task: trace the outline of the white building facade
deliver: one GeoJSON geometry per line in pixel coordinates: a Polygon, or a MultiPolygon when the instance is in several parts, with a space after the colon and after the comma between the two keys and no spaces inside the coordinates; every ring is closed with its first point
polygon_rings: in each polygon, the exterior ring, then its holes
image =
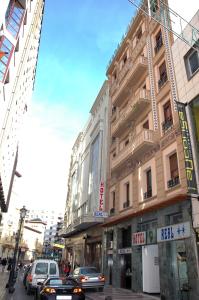
{"type": "Polygon", "coordinates": [[[0,207],[2,212],[6,212],[8,208],[15,173],[17,165],[19,135],[19,131],[23,122],[24,115],[27,111],[34,86],[40,39],[42,21],[43,17],[44,4],[44,0],[3,0],[0,5],[0,25],[1,29],[0,34],[0,118],[0,207]]]}
{"type": "Polygon", "coordinates": [[[68,193],[67,197],[64,222],[63,235],[66,239],[66,257],[73,264],[77,263],[81,265],[86,264],[94,264],[101,269],[102,245],[102,229],[98,226],[104,221],[104,217],[97,217],[96,214],[99,210],[103,212],[105,205],[105,200],[107,160],[108,128],[107,124],[108,114],[108,104],[109,94],[107,81],[105,81],[91,109],[89,121],[84,129],[79,135],[72,149],[71,162],[68,183],[68,193]]]}

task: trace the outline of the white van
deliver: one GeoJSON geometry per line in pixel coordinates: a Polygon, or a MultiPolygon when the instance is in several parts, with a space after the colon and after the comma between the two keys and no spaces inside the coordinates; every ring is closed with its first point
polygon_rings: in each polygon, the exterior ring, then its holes
{"type": "Polygon", "coordinates": [[[59,271],[58,264],[56,261],[47,259],[38,259],[33,262],[28,273],[26,280],[25,288],[27,289],[27,294],[30,295],[32,291],[36,289],[37,287],[37,283],[39,282],[43,282],[46,278],[50,277],[59,276],[59,271]]]}

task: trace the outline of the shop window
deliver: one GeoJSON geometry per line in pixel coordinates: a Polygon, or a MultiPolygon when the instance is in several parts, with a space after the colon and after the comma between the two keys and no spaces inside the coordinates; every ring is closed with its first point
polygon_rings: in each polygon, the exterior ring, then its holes
{"type": "Polygon", "coordinates": [[[123,208],[125,208],[129,207],[130,203],[130,186],[128,181],[125,185],[125,192],[126,200],[123,204],[123,208]]]}
{"type": "MultiPolygon", "coordinates": [[[[196,49],[191,48],[187,54],[186,54],[184,58],[186,70],[188,80],[190,79],[198,72],[199,68],[199,51],[195,50],[196,49]]],[[[195,47],[197,47],[196,45],[195,47]]]]}
{"type": "Polygon", "coordinates": [[[172,115],[171,105],[170,101],[169,101],[165,103],[163,107],[164,118],[164,122],[162,124],[162,129],[164,133],[170,128],[171,128],[173,124],[173,120],[172,115]]]}
{"type": "Polygon", "coordinates": [[[9,65],[10,60],[13,52],[14,47],[10,41],[4,36],[1,36],[0,39],[0,81],[3,82],[5,80],[7,72],[9,65]]]}
{"type": "Polygon", "coordinates": [[[171,178],[167,183],[169,189],[170,188],[179,184],[179,172],[178,167],[177,154],[176,152],[169,156],[170,175],[170,179],[171,178]]]}
{"type": "Polygon", "coordinates": [[[9,32],[16,38],[17,38],[22,22],[24,16],[25,10],[19,2],[20,1],[15,0],[11,0],[6,13],[6,27],[9,32]]]}
{"type": "Polygon", "coordinates": [[[166,83],[168,78],[167,77],[166,63],[164,62],[160,65],[159,70],[159,74],[160,80],[159,78],[158,85],[158,86],[160,90],[165,83],[166,83]]]}
{"type": "Polygon", "coordinates": [[[154,49],[156,54],[158,53],[162,46],[163,45],[162,34],[161,29],[156,36],[155,38],[156,44],[154,49]]]}
{"type": "Polygon", "coordinates": [[[143,125],[144,130],[145,129],[149,129],[149,121],[147,120],[143,125]]]}
{"type": "Polygon", "coordinates": [[[144,192],[144,199],[146,199],[152,197],[152,174],[151,169],[149,169],[145,172],[146,180],[146,192],[144,192]]]}

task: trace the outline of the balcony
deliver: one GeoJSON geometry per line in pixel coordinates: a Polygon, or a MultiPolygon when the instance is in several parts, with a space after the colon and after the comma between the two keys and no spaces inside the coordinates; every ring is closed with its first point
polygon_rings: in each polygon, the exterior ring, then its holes
{"type": "Polygon", "coordinates": [[[170,188],[171,188],[179,184],[179,176],[175,176],[177,177],[170,179],[167,183],[167,187],[170,188]]]}
{"type": "Polygon", "coordinates": [[[134,63],[131,57],[129,57],[125,64],[123,68],[118,75],[118,77],[114,83],[111,87],[110,92],[112,99],[112,104],[115,105],[119,105],[122,100],[123,100],[124,94],[126,94],[128,89],[124,88],[128,86],[131,87],[140,80],[140,78],[147,69],[148,61],[146,57],[142,56],[138,56],[134,63]]]}
{"type": "Polygon", "coordinates": [[[131,98],[126,107],[120,113],[118,117],[115,121],[112,126],[112,135],[117,136],[119,136],[127,125],[130,122],[137,119],[143,110],[145,111],[146,107],[150,106],[150,92],[144,89],[139,89],[137,93],[132,97],[131,98]]]}
{"type": "Polygon", "coordinates": [[[146,152],[155,146],[157,142],[157,138],[156,134],[157,133],[152,130],[144,129],[140,133],[130,140],[128,145],[121,150],[117,155],[117,156],[112,159],[111,166],[112,169],[117,168],[122,164],[129,158],[135,159],[140,155],[146,152]]]}

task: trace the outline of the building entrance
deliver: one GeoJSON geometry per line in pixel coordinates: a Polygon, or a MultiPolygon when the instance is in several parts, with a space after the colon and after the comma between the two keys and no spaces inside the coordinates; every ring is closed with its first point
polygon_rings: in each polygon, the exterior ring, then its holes
{"type": "Polygon", "coordinates": [[[132,288],[132,283],[131,285],[132,278],[131,261],[131,254],[123,254],[125,255],[121,255],[120,259],[121,267],[122,265],[121,272],[121,288],[130,289],[132,288]]]}

